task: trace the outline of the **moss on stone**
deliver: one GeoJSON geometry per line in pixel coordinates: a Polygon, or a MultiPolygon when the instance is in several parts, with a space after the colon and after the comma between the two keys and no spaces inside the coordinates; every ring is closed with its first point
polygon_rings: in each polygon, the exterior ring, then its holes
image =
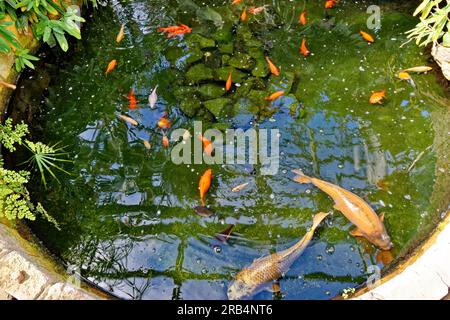
{"type": "Polygon", "coordinates": [[[213,99],[218,98],[224,95],[226,91],[224,87],[225,86],[217,85],[219,84],[208,83],[210,84],[206,84],[199,86],[198,91],[203,98],[206,99],[213,99]]]}
{"type": "Polygon", "coordinates": [[[229,65],[234,67],[238,69],[249,71],[253,69],[255,65],[255,62],[253,58],[248,54],[240,52],[238,52],[228,61],[229,65]]]}
{"type": "Polygon", "coordinates": [[[189,82],[193,83],[197,83],[202,81],[206,81],[213,80],[214,78],[213,71],[212,69],[207,67],[203,64],[198,64],[193,66],[188,70],[186,74],[186,78],[189,82]]]}
{"type": "Polygon", "coordinates": [[[218,99],[209,100],[204,102],[204,104],[205,108],[209,110],[216,118],[219,118],[224,108],[231,104],[231,99],[227,98],[216,98],[218,99]]]}

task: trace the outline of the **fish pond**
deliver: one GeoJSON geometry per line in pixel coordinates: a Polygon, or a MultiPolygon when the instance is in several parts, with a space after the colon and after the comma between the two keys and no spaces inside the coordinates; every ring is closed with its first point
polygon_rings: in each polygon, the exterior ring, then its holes
{"type": "Polygon", "coordinates": [[[61,143],[71,162],[61,164],[70,175],[57,171],[58,182],[48,178],[46,189],[37,177],[31,188],[32,194],[60,224],[61,232],[43,220],[30,225],[50,250],[83,277],[118,297],[128,299],[227,299],[227,289],[237,273],[257,258],[288,248],[303,237],[312,223],[312,217],[320,211],[333,213],[320,225],[308,247],[279,281],[280,292],[261,291],[253,299],[329,299],[341,294],[345,289],[363,285],[376,268],[385,272],[415,247],[434,227],[449,203],[448,193],[449,147],[448,95],[438,81],[436,68],[426,50],[406,41],[405,32],[418,22],[412,15],[416,3],[412,1],[339,1],[334,8],[326,10],[322,1],[253,1],[252,6],[267,5],[261,13],[240,18],[247,1],[231,6],[231,1],[159,0],[112,0],[85,14],[87,22],[82,28],[83,39],[73,43],[73,48],[65,54],[56,49],[46,49],[41,53],[42,62],[33,78],[23,80],[42,83],[46,94],[32,99],[40,111],[34,120],[34,136],[46,143],[61,143]],[[278,171],[264,175],[262,164],[175,164],[170,153],[180,142],[170,138],[175,129],[189,129],[195,141],[194,121],[201,121],[204,130],[214,128],[224,133],[230,129],[279,130],[278,171]],[[302,169],[305,174],[336,184],[360,196],[379,214],[384,213],[384,223],[395,247],[388,252],[382,252],[367,240],[349,235],[354,226],[333,206],[333,199],[313,185],[294,182],[292,169],[302,169]],[[206,169],[212,169],[213,179],[204,201],[214,215],[203,217],[192,209],[200,204],[198,182],[206,169]],[[402,81],[396,77],[399,70],[422,65],[434,66],[432,73],[411,74],[413,81],[402,81]],[[157,28],[186,23],[193,31],[169,38],[157,28]],[[379,5],[381,24],[373,30],[367,28],[368,6],[379,5]],[[165,113],[172,126],[165,131],[171,146],[164,148],[158,122],[165,113]],[[382,104],[369,104],[372,91],[386,91],[382,104]],[[150,108],[148,98],[156,85],[158,98],[154,108],[150,108]],[[279,68],[280,76],[271,75],[265,56],[279,68]],[[216,236],[232,224],[232,232],[226,242],[216,236]],[[375,37],[375,43],[367,43],[359,33],[362,29],[375,37]],[[120,119],[119,115],[127,115],[140,123],[136,127],[120,119]],[[303,56],[299,50],[302,39],[306,39],[309,56],[303,56]],[[264,99],[278,90],[285,94],[272,102],[264,99]],[[298,24],[299,14],[307,9],[307,25],[298,24]],[[234,83],[228,93],[224,87],[231,70],[234,83]],[[106,75],[105,70],[112,59],[117,60],[117,67],[106,75]],[[119,44],[115,40],[122,24],[126,35],[119,44]],[[232,192],[232,188],[245,183],[249,184],[239,192],[232,192]],[[130,104],[129,96],[132,89],[137,103],[130,104]]]}

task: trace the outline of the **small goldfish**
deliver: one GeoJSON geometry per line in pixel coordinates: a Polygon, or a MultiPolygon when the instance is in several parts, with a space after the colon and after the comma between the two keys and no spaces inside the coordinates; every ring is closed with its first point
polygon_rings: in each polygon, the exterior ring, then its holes
{"type": "Polygon", "coordinates": [[[332,8],[336,5],[337,1],[338,0],[327,0],[325,3],[324,7],[327,9],[331,9],[332,8]]]}
{"type": "Polygon", "coordinates": [[[148,99],[150,107],[152,110],[155,106],[158,98],[157,95],[157,90],[158,86],[157,84],[153,90],[152,90],[151,94],[150,94],[148,99]]]}
{"type": "Polygon", "coordinates": [[[13,84],[8,83],[2,80],[0,80],[0,85],[10,89],[15,90],[17,87],[13,84]]]}
{"type": "Polygon", "coordinates": [[[273,253],[273,254],[256,259],[251,265],[245,268],[236,275],[236,279],[232,282],[227,292],[229,300],[236,300],[249,297],[263,290],[273,281],[283,276],[290,269],[291,265],[295,262],[308,246],[313,236],[315,231],[319,225],[329,214],[321,212],[315,215],[313,219],[313,225],[305,235],[294,245],[282,251],[273,253]]]}
{"type": "Polygon", "coordinates": [[[125,35],[124,30],[125,26],[123,23],[122,25],[118,34],[117,33],[116,42],[119,43],[123,40],[123,39],[125,35]]]}
{"type": "Polygon", "coordinates": [[[382,104],[382,100],[387,96],[385,95],[386,91],[385,90],[377,92],[373,91],[372,90],[372,94],[369,100],[370,103],[373,104],[382,104]]]}
{"type": "Polygon", "coordinates": [[[300,14],[299,21],[299,22],[301,25],[305,25],[307,24],[307,20],[306,17],[307,13],[308,12],[304,11],[300,14]]]}
{"type": "Polygon", "coordinates": [[[137,126],[138,126],[138,122],[132,118],[124,115],[119,115],[119,118],[132,125],[137,126]]]}
{"type": "Polygon", "coordinates": [[[403,72],[407,72],[420,73],[427,72],[432,70],[432,67],[426,66],[417,66],[419,67],[414,67],[402,70],[403,72]]]}
{"type": "Polygon", "coordinates": [[[204,152],[209,156],[211,156],[214,149],[214,146],[212,142],[208,139],[204,137],[200,134],[196,137],[201,141],[202,141],[204,152]]]}
{"type": "Polygon", "coordinates": [[[245,7],[242,13],[240,18],[241,20],[241,21],[245,22],[247,19],[247,10],[245,7]]]}
{"type": "Polygon", "coordinates": [[[116,68],[117,64],[117,60],[113,59],[115,60],[110,61],[110,63],[109,63],[105,73],[107,75],[116,68]]]}
{"type": "Polygon", "coordinates": [[[136,98],[135,97],[135,93],[133,89],[131,89],[129,94],[127,98],[128,98],[129,102],[129,106],[130,110],[134,110],[136,108],[137,102],[136,98]]]}
{"type": "Polygon", "coordinates": [[[249,183],[247,182],[248,183],[244,183],[239,185],[235,187],[230,191],[234,192],[239,192],[243,190],[249,183]]]}
{"type": "Polygon", "coordinates": [[[189,33],[191,33],[193,29],[184,24],[181,23],[177,26],[161,27],[157,29],[158,32],[162,32],[167,33],[167,37],[170,38],[175,37],[173,36],[189,33]]]}
{"type": "Polygon", "coordinates": [[[163,144],[164,148],[168,148],[169,146],[169,140],[168,138],[164,133],[162,139],[162,146],[163,144]]]}
{"type": "Polygon", "coordinates": [[[411,77],[408,72],[402,71],[398,73],[397,76],[399,79],[404,80],[411,80],[411,77]]]}
{"type": "Polygon", "coordinates": [[[284,91],[278,91],[265,98],[265,100],[272,101],[273,101],[280,97],[284,95],[284,91]]]}
{"type": "Polygon", "coordinates": [[[360,34],[364,40],[370,43],[373,43],[375,41],[374,37],[366,32],[362,31],[360,31],[360,34]]]}
{"type": "Polygon", "coordinates": [[[194,207],[194,212],[198,215],[204,217],[209,217],[214,215],[215,213],[206,207],[204,206],[198,206],[194,207]]]}
{"type": "Polygon", "coordinates": [[[147,140],[143,140],[143,143],[146,149],[149,150],[151,149],[151,143],[147,140]]]}
{"type": "Polygon", "coordinates": [[[262,13],[266,8],[267,7],[269,6],[267,5],[263,5],[265,6],[257,7],[253,7],[249,8],[249,13],[255,15],[262,13]]]}
{"type": "Polygon", "coordinates": [[[266,56],[265,58],[269,66],[271,73],[276,76],[279,76],[280,73],[279,70],[270,59],[270,58],[266,56]]]}
{"type": "Polygon", "coordinates": [[[243,1],[241,0],[233,0],[232,3],[232,5],[237,5],[241,3],[243,1]]]}
{"type": "Polygon", "coordinates": [[[306,39],[304,38],[303,37],[300,49],[301,54],[306,57],[310,54],[310,51],[307,49],[306,44],[306,39]]]}
{"type": "Polygon", "coordinates": [[[164,114],[160,119],[158,122],[158,127],[162,129],[166,129],[170,128],[171,124],[171,121],[166,118],[166,114],[164,114]]]}
{"type": "Polygon", "coordinates": [[[203,206],[205,206],[204,197],[210,187],[212,178],[212,171],[213,170],[209,169],[205,171],[201,178],[199,182],[199,189],[201,202],[203,206]]]}
{"type": "Polygon", "coordinates": [[[227,78],[225,89],[226,87],[226,91],[229,91],[231,89],[232,83],[232,72],[230,71],[228,79],[227,78]]]}

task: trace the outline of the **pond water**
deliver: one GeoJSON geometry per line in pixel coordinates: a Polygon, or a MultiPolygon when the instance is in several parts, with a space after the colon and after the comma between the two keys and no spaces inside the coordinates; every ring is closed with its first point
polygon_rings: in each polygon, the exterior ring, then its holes
{"type": "MultiPolygon", "coordinates": [[[[52,77],[48,92],[42,102],[39,121],[42,131],[38,138],[50,144],[61,141],[73,162],[63,165],[72,175],[58,174],[60,183],[51,180],[46,189],[36,180],[33,194],[61,224],[62,232],[43,221],[32,223],[33,229],[51,250],[88,279],[123,299],[226,299],[229,284],[236,274],[256,258],[289,247],[305,234],[316,212],[333,210],[333,200],[312,185],[294,183],[291,170],[300,168],[307,174],[339,185],[359,195],[379,213],[385,213],[385,225],[395,245],[390,254],[397,259],[404,256],[434,225],[443,209],[437,173],[449,169],[439,167],[437,137],[449,134],[448,124],[436,128],[435,122],[449,103],[434,74],[413,74],[414,84],[397,79],[395,75],[399,69],[429,64],[431,59],[412,43],[399,47],[406,39],[404,33],[417,23],[411,15],[415,3],[403,1],[375,1],[381,8],[381,28],[366,30],[367,8],[373,1],[340,1],[333,10],[324,10],[322,1],[252,1],[256,7],[267,3],[266,12],[256,16],[250,15],[245,23],[239,21],[243,6],[232,6],[229,1],[204,1],[115,0],[88,14],[82,41],[74,42],[71,54],[61,54],[54,48],[57,61],[46,65],[52,77]],[[166,111],[172,125],[167,134],[177,128],[192,128],[194,119],[203,121],[203,128],[280,129],[279,171],[274,175],[262,175],[260,165],[173,164],[169,150],[163,147],[157,122],[166,111]],[[198,216],[192,208],[199,205],[198,181],[207,168],[212,168],[214,177],[205,201],[216,214],[210,217],[198,216]],[[180,22],[193,27],[192,34],[169,39],[156,29],[180,22]],[[386,90],[387,98],[382,105],[369,105],[370,92],[386,90]],[[230,65],[238,67],[234,72],[236,85],[226,94],[223,89],[230,65]],[[214,236],[230,225],[236,225],[227,243],[219,242],[214,236]],[[268,54],[280,70],[280,77],[270,76],[264,58],[268,54]],[[158,101],[154,110],[148,106],[148,96],[158,84],[158,101]],[[270,104],[263,98],[280,88],[286,95],[270,104]],[[311,55],[305,58],[298,52],[302,38],[306,38],[311,55]],[[359,34],[360,29],[372,33],[376,39],[372,45],[365,42],[359,34]],[[141,123],[136,128],[117,118],[124,113],[141,123]],[[133,88],[138,104],[131,111],[126,97],[133,88]],[[305,8],[308,12],[308,22],[305,27],[298,24],[298,15],[305,8]],[[125,24],[125,38],[118,45],[115,40],[121,24],[125,24]],[[118,67],[106,76],[105,69],[112,59],[118,60],[118,67]],[[249,185],[239,193],[230,192],[232,188],[247,181],[249,185]],[[143,139],[151,143],[150,151],[144,146],[143,139]]],[[[253,299],[329,299],[341,293],[343,289],[363,284],[370,274],[368,268],[373,265],[385,268],[378,249],[365,240],[349,236],[352,225],[337,210],[316,232],[309,246],[280,281],[281,293],[260,292],[253,299]]]]}

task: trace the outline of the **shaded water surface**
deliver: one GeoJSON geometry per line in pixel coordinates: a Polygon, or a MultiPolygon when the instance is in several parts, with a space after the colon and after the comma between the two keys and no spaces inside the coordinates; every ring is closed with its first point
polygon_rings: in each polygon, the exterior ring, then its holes
{"type": "MultiPolygon", "coordinates": [[[[53,70],[48,95],[43,99],[40,123],[43,129],[42,139],[49,143],[62,141],[74,162],[63,167],[73,175],[58,175],[61,184],[51,182],[46,191],[37,180],[34,187],[36,196],[61,224],[61,233],[41,221],[32,226],[50,249],[80,271],[82,275],[120,297],[140,299],[225,299],[227,287],[237,272],[260,256],[288,247],[305,234],[315,212],[332,210],[333,201],[316,187],[293,183],[291,170],[301,168],[308,174],[337,184],[354,192],[370,203],[377,213],[385,212],[385,225],[394,242],[393,256],[400,257],[429,230],[441,213],[443,186],[437,176],[449,169],[437,165],[439,146],[435,137],[449,135],[448,123],[437,127],[435,123],[449,104],[432,74],[413,75],[415,86],[397,79],[394,73],[402,68],[428,64],[429,58],[412,43],[399,48],[405,40],[404,32],[415,25],[410,3],[381,1],[381,29],[369,31],[378,39],[369,46],[357,33],[366,29],[367,7],[375,1],[341,1],[335,9],[325,12],[322,1],[254,1],[255,5],[269,4],[266,15],[250,16],[248,23],[238,23],[241,10],[222,1],[187,1],[132,0],[114,1],[92,13],[83,29],[83,40],[74,44],[73,53],[62,56],[53,70]],[[174,165],[170,159],[170,151],[162,147],[157,122],[166,110],[174,128],[191,128],[193,119],[184,114],[195,114],[194,118],[202,120],[204,128],[278,128],[280,132],[280,168],[275,176],[260,175],[259,165],[174,165]],[[227,94],[221,92],[224,82],[213,78],[187,79],[191,66],[200,66],[216,70],[231,63],[229,59],[244,51],[253,53],[252,67],[243,67],[240,85],[227,94]],[[216,215],[209,217],[197,216],[192,208],[199,204],[198,179],[209,166],[213,169],[214,179],[206,200],[216,215]],[[214,42],[200,45],[192,40],[192,35],[169,40],[155,28],[179,23],[191,25],[194,33],[214,42]],[[280,78],[252,72],[261,59],[267,53],[281,69],[280,78]],[[387,90],[387,100],[381,105],[370,105],[368,101],[371,91],[387,90]],[[214,236],[231,224],[237,225],[227,244],[219,242],[214,236]],[[223,110],[209,110],[201,103],[219,97],[227,99],[223,110]],[[280,87],[287,95],[270,105],[262,98],[280,87]],[[147,97],[157,84],[159,99],[155,109],[149,109],[147,97]],[[299,44],[304,36],[312,55],[306,58],[299,54],[299,44]],[[138,101],[137,109],[129,110],[127,95],[132,87],[138,101]],[[131,127],[116,117],[127,113],[142,125],[131,127]],[[298,26],[298,14],[306,7],[309,14],[307,27],[298,26]],[[121,24],[125,25],[126,36],[119,45],[114,40],[121,24]],[[117,69],[105,77],[105,68],[113,58],[119,62],[117,69]],[[231,188],[248,181],[247,189],[233,194],[231,188]],[[149,140],[153,148],[147,150],[141,140],[149,140]]],[[[348,232],[354,227],[336,211],[317,232],[310,245],[280,282],[281,295],[263,292],[254,297],[260,299],[326,299],[367,280],[369,265],[383,266],[376,248],[365,240],[352,238],[348,232]]]]}

